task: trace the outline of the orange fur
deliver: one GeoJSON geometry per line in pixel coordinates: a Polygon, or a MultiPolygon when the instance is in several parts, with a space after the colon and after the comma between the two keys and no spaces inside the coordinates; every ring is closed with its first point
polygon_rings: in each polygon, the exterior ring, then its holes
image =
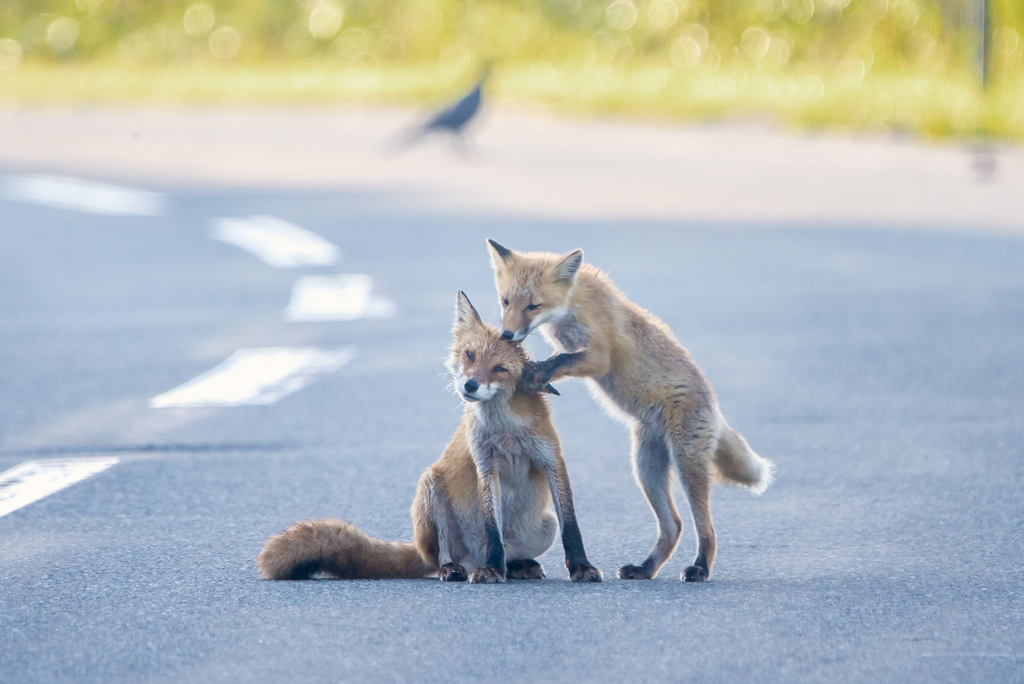
{"type": "Polygon", "coordinates": [[[448,366],[466,406],[460,424],[441,457],[421,477],[411,511],[414,531],[413,543],[386,542],[368,536],[343,520],[301,521],[268,540],[255,562],[264,577],[270,579],[304,579],[318,573],[345,579],[417,578],[437,574],[444,580],[505,581],[507,556],[511,578],[538,579],[545,575],[534,559],[551,547],[560,526],[572,581],[600,581],[602,575],[586,559],[574,512],[571,491],[559,441],[545,399],[537,393],[516,388],[527,357],[520,345],[502,339],[498,330],[485,324],[462,292],[457,300],[453,345],[448,366]]]}
{"type": "Polygon", "coordinates": [[[267,579],[282,580],[306,579],[318,573],[323,573],[339,579],[380,579],[425,577],[435,573],[436,569],[425,562],[414,545],[409,543],[387,542],[366,535],[350,524],[340,520],[326,519],[295,523],[282,533],[268,539],[256,562],[262,576],[267,579]]]}
{"type": "Polygon", "coordinates": [[[599,269],[584,263],[581,249],[565,255],[540,252],[518,253],[488,240],[505,336],[520,341],[538,327],[558,353],[550,359],[525,367],[521,384],[532,389],[563,377],[586,377],[593,396],[614,416],[629,425],[633,440],[634,473],[655,513],[659,527],[659,539],[648,558],[639,566],[627,565],[619,571],[623,578],[652,578],[675,550],[682,526],[672,497],[670,474],[673,461],[687,492],[698,538],[698,556],[683,576],[690,581],[708,579],[717,549],[710,509],[710,486],[713,479],[740,485],[759,493],[771,482],[772,463],[754,453],[744,439],[724,421],[711,385],[666,324],[651,313],[630,302],[599,269]]]}

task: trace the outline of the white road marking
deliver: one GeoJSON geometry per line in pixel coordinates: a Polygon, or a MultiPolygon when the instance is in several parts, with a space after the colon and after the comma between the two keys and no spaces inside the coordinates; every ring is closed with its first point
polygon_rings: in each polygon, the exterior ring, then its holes
{"type": "Polygon", "coordinates": [[[347,321],[365,317],[378,318],[392,318],[396,310],[395,305],[387,299],[373,296],[373,281],[370,276],[363,274],[330,276],[305,276],[298,279],[294,285],[290,302],[285,312],[286,319],[290,321],[347,321]]]}
{"type": "Polygon", "coordinates": [[[936,654],[926,653],[921,655],[921,657],[948,658],[1006,658],[1015,660],[1022,657],[1011,654],[989,653],[956,653],[936,654]]]}
{"type": "Polygon", "coordinates": [[[59,460],[30,460],[0,474],[0,517],[19,509],[80,481],[105,470],[118,463],[120,459],[109,457],[104,458],[86,458],[59,460]]]}
{"type": "Polygon", "coordinates": [[[158,193],[62,176],[37,174],[0,177],[0,198],[103,215],[127,215],[160,216],[167,214],[167,198],[158,193]]]}
{"type": "Polygon", "coordinates": [[[213,238],[239,247],[255,255],[269,265],[280,268],[307,266],[326,266],[335,264],[342,255],[338,247],[315,233],[287,221],[272,216],[254,216],[247,218],[220,218],[214,222],[211,232],[213,238]]]}
{"type": "Polygon", "coordinates": [[[152,399],[149,406],[156,408],[177,407],[215,407],[249,405],[269,405],[313,382],[316,376],[337,371],[356,355],[355,346],[329,351],[311,347],[277,347],[267,348],[240,349],[218,366],[188,382],[152,399]]]}

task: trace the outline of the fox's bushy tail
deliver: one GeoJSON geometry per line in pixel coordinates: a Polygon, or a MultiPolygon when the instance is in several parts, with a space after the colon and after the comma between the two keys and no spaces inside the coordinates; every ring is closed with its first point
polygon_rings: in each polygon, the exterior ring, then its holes
{"type": "Polygon", "coordinates": [[[756,494],[763,493],[771,483],[773,478],[774,465],[771,461],[756,454],[741,435],[729,426],[725,425],[719,439],[718,445],[713,458],[713,462],[720,479],[726,482],[746,487],[756,494]]]}
{"type": "Polygon", "coordinates": [[[388,542],[368,536],[349,523],[334,519],[299,521],[280,534],[270,537],[256,559],[256,564],[264,579],[289,580],[307,579],[319,572],[341,579],[406,579],[427,577],[438,570],[424,561],[412,543],[388,542]]]}

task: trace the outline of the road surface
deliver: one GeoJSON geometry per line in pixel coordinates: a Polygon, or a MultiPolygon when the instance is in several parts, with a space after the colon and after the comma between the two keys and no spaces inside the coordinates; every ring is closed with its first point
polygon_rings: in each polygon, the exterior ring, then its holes
{"type": "Polygon", "coordinates": [[[0,517],[0,682],[440,681],[961,682],[1024,681],[1024,416],[1024,240],[1019,151],[1000,149],[994,178],[975,178],[970,149],[896,141],[799,138],[762,130],[580,124],[514,116],[485,123],[467,160],[436,143],[392,159],[373,152],[399,114],[278,112],[227,112],[9,111],[1,116],[12,135],[0,150],[0,384],[0,472],[27,462],[117,463],[0,517]],[[443,585],[435,580],[267,582],[259,578],[252,562],[264,539],[298,519],[337,515],[386,540],[412,537],[408,510],[420,472],[438,457],[459,419],[459,404],[442,373],[455,294],[461,287],[491,322],[499,317],[484,241],[487,236],[519,249],[584,250],[634,301],[663,317],[706,372],[730,423],[777,466],[777,480],[763,496],[717,487],[713,506],[720,550],[711,583],[686,585],[678,580],[695,549],[689,519],[679,549],[655,581],[615,580],[618,566],[642,560],[655,538],[654,519],[631,475],[626,431],[600,411],[579,381],[565,381],[551,403],[561,433],[587,550],[607,581],[585,586],[569,584],[557,548],[542,558],[549,580],[496,586],[443,585]],[[251,232],[266,225],[251,217],[270,216],[315,234],[341,251],[297,250],[296,265],[278,267],[224,238],[222,217],[251,232]],[[171,390],[270,350],[288,367],[256,388],[236,379],[174,395],[171,390]],[[654,144],[660,135],[710,171],[702,176],[654,144]],[[296,303],[298,281],[329,294],[296,303]],[[318,139],[324,149],[289,152],[299,141],[318,139]]]}

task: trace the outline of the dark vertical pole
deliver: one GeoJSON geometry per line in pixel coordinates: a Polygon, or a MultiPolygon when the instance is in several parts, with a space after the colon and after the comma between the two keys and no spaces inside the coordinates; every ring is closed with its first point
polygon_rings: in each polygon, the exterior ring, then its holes
{"type": "Polygon", "coordinates": [[[981,0],[982,4],[981,13],[981,30],[982,34],[981,57],[981,80],[983,88],[988,88],[990,82],[991,70],[991,46],[992,38],[991,15],[990,10],[991,0],[981,0]]]}

